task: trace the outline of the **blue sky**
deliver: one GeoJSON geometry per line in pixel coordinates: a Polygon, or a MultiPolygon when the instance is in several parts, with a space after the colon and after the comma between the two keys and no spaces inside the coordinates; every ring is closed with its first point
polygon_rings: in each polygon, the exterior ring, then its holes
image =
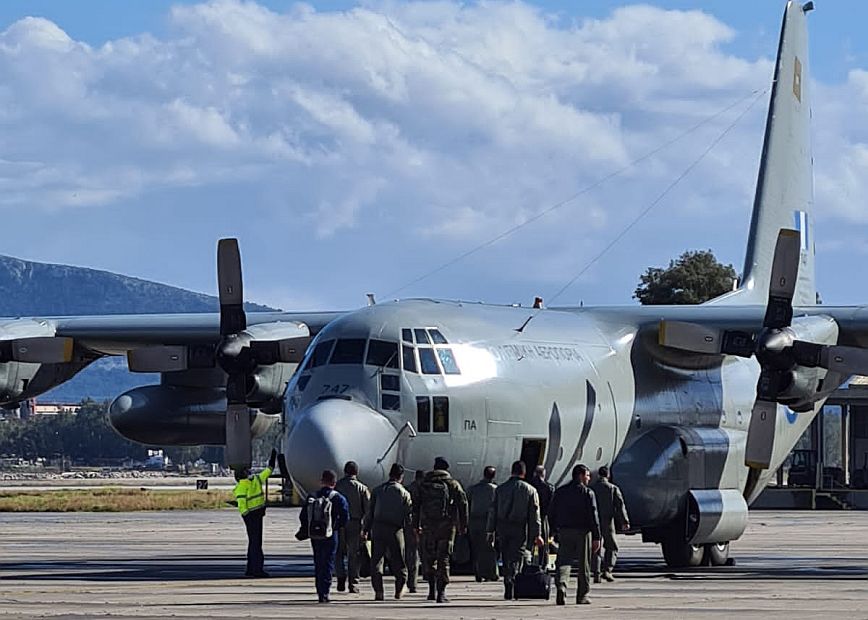
{"type": "MultiPolygon", "coordinates": [[[[325,2],[304,5],[287,1],[142,2],[5,0],[0,8],[0,206],[8,232],[0,252],[22,258],[95,267],[209,292],[214,289],[214,250],[218,236],[240,237],[249,299],[290,309],[360,306],[367,291],[515,303],[549,296],[574,276],[748,106],[751,91],[768,87],[783,3],[662,1],[636,5],[620,2],[467,3],[325,2]],[[736,102],[741,102],[690,136],[507,238],[405,289],[400,287],[570,196],[736,102]]],[[[868,47],[860,30],[868,20],[868,2],[819,2],[811,17],[819,289],[827,303],[866,302],[866,286],[851,279],[852,264],[868,254],[868,47]]],[[[680,185],[569,289],[559,303],[629,303],[639,275],[649,265],[663,265],[686,249],[708,248],[741,269],[767,99],[763,96],[680,185]]]]}

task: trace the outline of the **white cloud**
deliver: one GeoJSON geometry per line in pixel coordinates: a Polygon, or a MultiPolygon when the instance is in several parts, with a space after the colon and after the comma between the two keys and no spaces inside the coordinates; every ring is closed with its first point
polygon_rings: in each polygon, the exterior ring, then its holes
{"type": "MultiPolygon", "coordinates": [[[[26,209],[60,215],[69,207],[131,208],[158,194],[200,188],[213,195],[244,195],[246,203],[233,210],[214,206],[216,217],[242,213],[262,229],[291,227],[291,244],[309,255],[314,242],[331,239],[367,257],[373,247],[395,242],[409,269],[427,261],[441,261],[530,218],[769,82],[773,64],[768,57],[743,58],[728,49],[738,33],[702,11],[665,11],[645,4],[620,8],[605,18],[568,21],[521,2],[464,4],[455,2],[384,3],[342,12],[320,12],[301,4],[279,14],[250,1],[217,0],[172,8],[164,39],[146,33],[93,47],[70,38],[58,25],[41,18],[22,19],[0,34],[0,206],[8,214],[26,209]],[[299,226],[316,234],[298,234],[299,226]]],[[[547,249],[522,255],[521,272],[553,281],[580,267],[676,177],[747,104],[747,100],[715,121],[532,226],[533,247],[547,249]]],[[[828,216],[867,221],[868,123],[859,112],[868,102],[868,72],[853,69],[846,84],[815,89],[825,102],[817,107],[817,196],[828,216]]],[[[764,98],[657,211],[648,226],[666,236],[669,218],[694,223],[693,232],[707,229],[701,218],[724,222],[721,206],[736,209],[746,228],[760,145],[764,98]]],[[[186,208],[199,215],[199,208],[179,197],[178,218],[186,208]]],[[[510,269],[497,265],[484,273],[502,275],[510,269]]],[[[200,233],[189,225],[178,236],[200,233]]]]}

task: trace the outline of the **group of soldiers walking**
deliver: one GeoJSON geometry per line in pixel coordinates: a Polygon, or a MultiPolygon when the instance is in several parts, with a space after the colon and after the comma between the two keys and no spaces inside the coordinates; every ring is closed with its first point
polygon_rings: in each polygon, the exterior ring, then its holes
{"type": "MultiPolygon", "coordinates": [[[[465,491],[449,472],[449,462],[438,456],[430,472],[417,471],[414,481],[404,488],[404,467],[396,463],[391,467],[387,481],[371,490],[358,479],[358,465],[347,461],[340,481],[332,470],[323,471],[321,490],[310,496],[302,510],[298,540],[311,539],[319,603],[329,603],[332,574],[337,572],[337,590],[358,593],[361,568],[361,552],[370,541],[370,575],[375,600],[385,600],[383,570],[386,557],[395,578],[394,598],[400,599],[405,591],[416,592],[419,571],[428,584],[428,600],[447,603],[446,590],[450,580],[450,558],[457,535],[468,534],[475,581],[498,581],[498,551],[501,558],[505,600],[515,599],[515,579],[535,557],[544,570],[549,567],[549,542],[556,544],[556,603],[565,605],[572,565],[578,564],[577,604],[588,604],[591,582],[612,581],[618,548],[614,533],[629,530],[629,522],[620,489],[609,481],[609,470],[602,466],[594,483],[590,484],[590,470],[582,464],[573,467],[571,481],[556,489],[545,478],[545,468],[537,467],[530,482],[526,482],[526,465],[520,460],[512,464],[510,479],[498,486],[494,481],[497,472],[491,465],[484,468],[482,480],[465,491]]],[[[252,576],[263,576],[260,547],[247,571],[252,576]]],[[[247,487],[259,481],[259,477],[249,476],[247,487]]]]}

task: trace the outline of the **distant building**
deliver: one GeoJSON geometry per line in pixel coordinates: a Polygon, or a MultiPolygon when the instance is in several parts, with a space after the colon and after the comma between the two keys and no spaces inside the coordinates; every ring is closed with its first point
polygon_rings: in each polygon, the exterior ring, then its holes
{"type": "MultiPolygon", "coordinates": [[[[32,408],[27,415],[40,415],[77,414],[81,408],[81,404],[75,403],[43,402],[37,402],[34,398],[26,402],[32,403],[32,408]]],[[[22,406],[25,405],[23,401],[22,406]]],[[[22,411],[22,418],[24,416],[22,411]]]]}

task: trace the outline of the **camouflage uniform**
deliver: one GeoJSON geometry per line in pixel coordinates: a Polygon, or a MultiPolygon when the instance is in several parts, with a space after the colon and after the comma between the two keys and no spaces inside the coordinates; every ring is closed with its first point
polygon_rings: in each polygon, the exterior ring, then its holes
{"type": "Polygon", "coordinates": [[[467,493],[469,502],[469,525],[468,529],[472,553],[474,572],[477,580],[497,581],[498,577],[497,560],[495,548],[488,536],[487,522],[490,509],[494,500],[497,485],[491,481],[484,479],[469,488],[467,493]]]}
{"type": "Polygon", "coordinates": [[[412,506],[411,497],[408,491],[396,480],[390,480],[377,487],[373,491],[365,523],[372,543],[371,564],[371,574],[372,586],[376,594],[383,596],[383,572],[384,557],[388,554],[392,573],[396,579],[396,598],[400,597],[408,577],[404,557],[404,528],[410,522],[412,506]]]}
{"type": "Polygon", "coordinates": [[[449,558],[457,529],[464,531],[467,525],[467,501],[465,493],[459,482],[451,477],[448,471],[436,469],[427,473],[420,489],[420,502],[419,509],[413,511],[415,527],[421,528],[420,543],[423,571],[429,581],[429,599],[433,599],[435,587],[439,599],[449,581],[449,558]],[[425,507],[426,488],[431,484],[444,483],[448,489],[448,499],[447,514],[437,517],[426,513],[425,507]]]}
{"type": "Polygon", "coordinates": [[[349,505],[350,518],[340,533],[337,566],[338,589],[342,591],[342,587],[347,580],[351,592],[356,592],[359,580],[360,564],[359,552],[361,544],[361,533],[363,529],[363,520],[368,511],[370,498],[370,491],[357,477],[347,475],[336,483],[335,490],[345,497],[349,505]],[[346,557],[346,567],[343,561],[346,557]]]}
{"type": "Polygon", "coordinates": [[[615,533],[618,529],[622,529],[629,521],[622,494],[618,486],[613,484],[606,478],[599,476],[590,486],[595,495],[603,544],[603,549],[593,557],[593,571],[595,579],[602,575],[611,574],[617,560],[618,547],[615,537],[615,533]]]}
{"type": "Polygon", "coordinates": [[[411,521],[404,529],[405,557],[405,563],[407,567],[408,573],[407,585],[410,592],[416,591],[420,565],[419,558],[419,540],[412,523],[413,515],[417,509],[418,500],[419,484],[419,480],[414,480],[406,489],[410,493],[413,509],[413,514],[411,514],[411,521]]]}
{"type": "Polygon", "coordinates": [[[538,493],[532,486],[517,476],[512,476],[509,480],[497,488],[489,516],[488,525],[488,532],[496,532],[502,558],[505,593],[507,599],[512,599],[514,578],[521,570],[530,557],[528,542],[532,545],[540,535],[541,527],[538,493]]]}

